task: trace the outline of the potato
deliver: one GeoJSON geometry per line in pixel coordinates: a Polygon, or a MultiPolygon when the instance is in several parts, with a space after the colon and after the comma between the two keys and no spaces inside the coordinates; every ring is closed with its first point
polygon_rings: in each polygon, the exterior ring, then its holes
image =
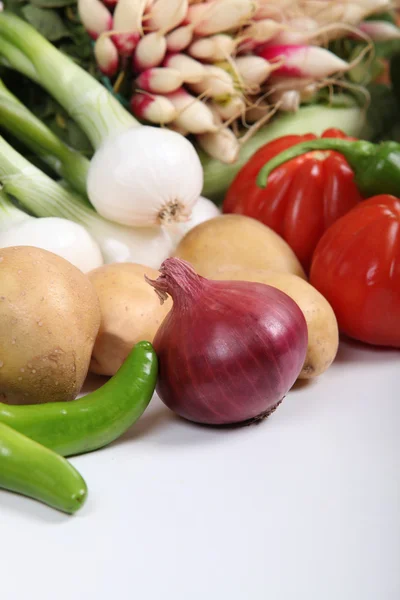
{"type": "Polygon", "coordinates": [[[316,377],[326,371],[333,361],[337,353],[339,341],[338,325],[334,312],[327,300],[313,287],[306,281],[295,275],[288,273],[258,270],[247,270],[225,271],[221,269],[217,271],[209,278],[219,280],[234,280],[251,281],[266,284],[279,289],[284,292],[296,302],[304,314],[308,329],[308,347],[306,359],[302,370],[299,376],[300,379],[310,379],[316,377]]]}
{"type": "Polygon", "coordinates": [[[100,309],[96,293],[87,276],[63,258],[42,249],[21,246],[0,249],[0,399],[11,404],[31,404],[73,400],[79,392],[87,374],[93,346],[100,324],[100,309]]]}
{"type": "Polygon", "coordinates": [[[190,263],[199,274],[206,277],[217,269],[268,269],[287,272],[306,278],[302,266],[288,244],[277,234],[273,230],[254,219],[240,215],[221,215],[200,224],[188,232],[179,244],[174,255],[190,263]]]}
{"type": "Polygon", "coordinates": [[[93,373],[112,376],[118,370],[136,343],[144,340],[152,342],[159,327],[164,318],[172,307],[172,302],[170,298],[161,305],[160,300],[155,291],[146,281],[144,275],[154,280],[159,276],[159,272],[151,268],[132,263],[119,263],[106,265],[91,271],[88,275],[98,295],[101,309],[101,324],[93,351],[90,369],[93,373]]]}

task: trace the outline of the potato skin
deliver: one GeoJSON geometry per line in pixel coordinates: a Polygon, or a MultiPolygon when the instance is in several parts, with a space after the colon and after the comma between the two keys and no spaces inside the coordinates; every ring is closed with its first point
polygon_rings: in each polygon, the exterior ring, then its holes
{"type": "Polygon", "coordinates": [[[198,225],[188,232],[180,242],[174,254],[177,257],[187,261],[192,265],[198,274],[207,277],[219,268],[227,270],[248,269],[272,269],[278,271],[289,272],[306,279],[303,268],[289,245],[275,231],[256,220],[243,215],[227,214],[216,217],[198,225]]]}
{"type": "Polygon", "coordinates": [[[172,302],[170,298],[161,305],[160,300],[155,291],[145,280],[145,275],[151,279],[157,279],[159,272],[149,267],[133,263],[117,263],[102,266],[90,272],[88,276],[96,291],[100,301],[101,317],[101,324],[94,347],[90,367],[90,371],[97,374],[111,376],[116,373],[136,343],[140,341],[152,341],[162,321],[172,307],[172,302]]]}
{"type": "Polygon", "coordinates": [[[214,272],[211,278],[215,280],[221,279],[226,280],[230,279],[263,283],[278,288],[292,298],[298,305],[304,314],[307,324],[309,338],[306,359],[302,370],[298,379],[311,379],[320,375],[329,368],[336,356],[338,350],[339,338],[338,324],[333,310],[327,300],[313,287],[306,281],[295,275],[289,273],[258,270],[237,270],[233,272],[221,269],[214,272]]]}
{"type": "Polygon", "coordinates": [[[0,401],[12,404],[31,404],[74,400],[79,393],[87,374],[92,350],[100,323],[100,309],[96,293],[87,276],[63,258],[42,249],[21,246],[0,249],[0,401]]]}

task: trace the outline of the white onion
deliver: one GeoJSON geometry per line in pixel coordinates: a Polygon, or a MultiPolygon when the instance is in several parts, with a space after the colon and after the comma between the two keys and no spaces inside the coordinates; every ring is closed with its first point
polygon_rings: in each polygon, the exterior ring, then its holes
{"type": "Polygon", "coordinates": [[[169,233],[173,242],[175,249],[183,237],[192,229],[199,224],[220,215],[220,209],[210,200],[204,197],[200,196],[193,209],[190,219],[184,223],[175,224],[168,227],[167,230],[169,233]]]}
{"type": "Polygon", "coordinates": [[[97,151],[91,162],[88,178],[88,196],[99,214],[110,220],[124,225],[145,227],[183,221],[189,217],[203,186],[203,173],[201,163],[193,146],[187,139],[172,131],[165,129],[143,126],[133,128],[107,139],[97,151]]]}
{"type": "Polygon", "coordinates": [[[56,217],[40,218],[28,218],[18,224],[12,226],[6,230],[0,232],[0,248],[19,246],[31,246],[47,250],[64,258],[85,273],[104,264],[103,259],[99,246],[83,226],[65,219],[56,217]]]}

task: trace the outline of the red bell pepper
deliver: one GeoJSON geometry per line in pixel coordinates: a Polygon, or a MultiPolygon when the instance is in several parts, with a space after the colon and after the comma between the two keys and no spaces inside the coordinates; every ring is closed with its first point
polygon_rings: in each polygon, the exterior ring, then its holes
{"type": "MultiPolygon", "coordinates": [[[[360,202],[362,197],[354,181],[354,174],[343,155],[333,151],[310,152],[287,162],[274,170],[270,175],[265,189],[260,188],[255,181],[261,168],[272,158],[291,147],[301,142],[317,139],[313,133],[301,136],[295,135],[281,137],[259,149],[239,172],[229,188],[223,204],[223,212],[242,214],[257,219],[274,230],[286,240],[297,256],[307,273],[315,247],[326,229],[360,202]]],[[[346,139],[351,140],[341,130],[329,129],[321,137],[346,139]]]]}
{"type": "Polygon", "coordinates": [[[364,201],[336,222],[325,232],[317,246],[313,257],[310,274],[310,283],[320,291],[330,303],[336,315],[341,331],[351,337],[370,344],[400,348],[400,199],[387,195],[379,195],[364,201]]]}

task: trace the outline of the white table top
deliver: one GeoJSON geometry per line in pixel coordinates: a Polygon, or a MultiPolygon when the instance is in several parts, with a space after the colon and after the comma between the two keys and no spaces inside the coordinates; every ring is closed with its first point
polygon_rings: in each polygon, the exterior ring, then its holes
{"type": "Polygon", "coordinates": [[[0,600],[268,600],[400,600],[400,352],[369,349],[343,342],[336,363],[327,373],[311,385],[297,386],[268,420],[257,426],[222,431],[196,426],[175,417],[156,399],[139,422],[120,440],[107,449],[72,460],[87,480],[91,497],[81,512],[71,518],[39,504],[6,492],[0,492],[0,600]]]}

